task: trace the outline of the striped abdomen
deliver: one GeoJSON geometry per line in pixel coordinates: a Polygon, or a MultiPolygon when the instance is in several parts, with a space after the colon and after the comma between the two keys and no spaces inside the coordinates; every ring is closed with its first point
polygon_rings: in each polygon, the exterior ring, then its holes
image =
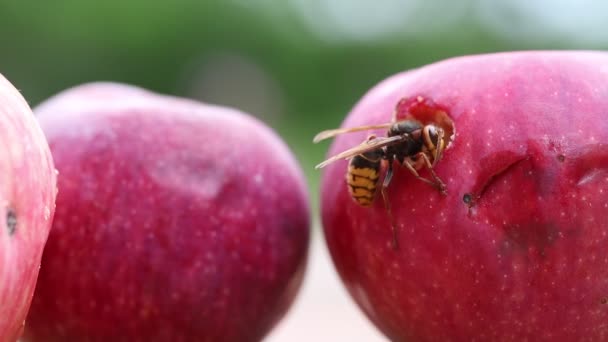
{"type": "Polygon", "coordinates": [[[383,153],[384,152],[381,150],[367,152],[363,155],[358,155],[352,158],[350,161],[346,178],[350,195],[359,205],[367,207],[371,205],[373,201],[376,192],[383,153]]]}

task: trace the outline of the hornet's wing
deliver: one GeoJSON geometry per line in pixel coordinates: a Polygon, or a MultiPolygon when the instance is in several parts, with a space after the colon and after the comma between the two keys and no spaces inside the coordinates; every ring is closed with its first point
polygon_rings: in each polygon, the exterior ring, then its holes
{"type": "Polygon", "coordinates": [[[316,167],[317,169],[325,167],[329,164],[341,159],[349,159],[357,155],[363,154],[367,152],[387,146],[396,144],[401,142],[405,140],[409,135],[397,135],[399,136],[385,137],[380,137],[365,141],[359,145],[335,155],[319,164],[316,167]]]}

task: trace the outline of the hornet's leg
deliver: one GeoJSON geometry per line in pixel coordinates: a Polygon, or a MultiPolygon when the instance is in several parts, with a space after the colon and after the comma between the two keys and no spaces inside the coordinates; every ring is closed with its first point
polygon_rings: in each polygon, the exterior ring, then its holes
{"type": "Polygon", "coordinates": [[[431,174],[434,179],[437,186],[440,192],[445,195],[447,194],[446,188],[447,188],[445,184],[436,174],[430,161],[426,155],[427,154],[421,153],[420,154],[424,161],[427,168],[431,174]]]}
{"type": "Polygon", "coordinates": [[[393,172],[393,158],[388,158],[388,162],[387,171],[383,181],[381,191],[383,199],[391,225],[393,236],[392,245],[395,250],[399,248],[397,236],[397,228],[392,214],[390,202],[388,196],[387,190],[392,178],[393,172]]]}
{"type": "Polygon", "coordinates": [[[435,181],[430,180],[419,175],[419,174],[416,170],[412,165],[410,160],[406,159],[403,164],[417,179],[422,181],[438,189],[443,195],[447,195],[445,184],[439,178],[435,173],[430,162],[424,153],[419,153],[419,157],[424,159],[425,165],[431,173],[435,181]]]}

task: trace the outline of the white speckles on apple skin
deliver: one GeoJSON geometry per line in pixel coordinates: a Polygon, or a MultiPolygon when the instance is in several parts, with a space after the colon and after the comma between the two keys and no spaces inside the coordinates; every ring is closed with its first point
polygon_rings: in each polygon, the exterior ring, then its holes
{"type": "MultiPolygon", "coordinates": [[[[447,183],[448,195],[443,197],[414,179],[404,170],[397,170],[389,189],[389,196],[399,229],[400,251],[390,248],[390,228],[381,200],[370,209],[356,207],[349,199],[346,189],[337,186],[346,168],[337,162],[323,171],[321,206],[326,239],[338,271],[355,299],[381,330],[394,340],[538,340],[549,337],[553,340],[604,340],[608,331],[608,306],[600,307],[600,300],[608,295],[606,263],[607,240],[605,179],[608,168],[608,150],[603,142],[608,141],[608,122],[603,120],[608,103],[608,79],[596,73],[598,65],[608,65],[606,53],[556,53],[490,55],[460,58],[391,77],[365,95],[345,121],[344,127],[386,122],[396,103],[404,96],[424,96],[447,108],[458,129],[458,135],[435,171],[447,183]],[[472,192],[478,183],[486,191],[471,208],[463,202],[463,195],[472,192]],[[514,162],[507,172],[494,172],[509,164],[500,161],[514,162]],[[400,299],[386,294],[401,293],[400,299]],[[401,268],[386,267],[397,262],[401,268]],[[436,318],[437,309],[444,317],[436,318]]],[[[327,155],[332,155],[358,143],[363,139],[354,133],[338,137],[327,155]]]]}
{"type": "Polygon", "coordinates": [[[18,339],[23,327],[23,323],[29,308],[39,270],[42,251],[49,232],[55,206],[56,186],[56,174],[47,142],[28,105],[20,93],[0,74],[0,341],[14,341],[18,339]]]}
{"type": "Polygon", "coordinates": [[[298,289],[304,269],[308,243],[309,213],[307,193],[303,175],[291,153],[275,134],[258,121],[233,110],[137,91],[111,95],[112,91],[121,92],[122,86],[102,84],[85,86],[68,91],[42,105],[37,112],[49,139],[62,177],[58,210],[39,284],[41,290],[35,297],[26,332],[29,336],[54,336],[68,340],[129,338],[138,340],[160,336],[172,341],[199,340],[249,340],[261,338],[285,313],[298,289]],[[92,297],[113,307],[109,314],[100,314],[76,302],[60,312],[49,298],[70,297],[76,293],[81,300],[92,297]],[[72,322],[62,333],[55,328],[60,321],[72,322]],[[95,282],[88,278],[94,269],[104,281],[95,282]],[[100,336],[94,322],[109,324],[100,336]],[[60,289],[42,286],[58,282],[60,277],[63,285],[60,289]],[[82,275],[84,283],[72,281],[76,274],[82,275]],[[76,133],[84,126],[89,128],[83,136],[76,133]],[[92,93],[103,96],[81,101],[92,93]],[[123,306],[115,298],[129,298],[123,306]]]}

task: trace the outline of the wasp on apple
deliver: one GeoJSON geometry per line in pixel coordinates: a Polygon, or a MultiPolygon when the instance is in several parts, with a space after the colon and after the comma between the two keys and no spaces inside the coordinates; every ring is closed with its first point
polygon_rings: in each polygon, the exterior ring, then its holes
{"type": "Polygon", "coordinates": [[[394,161],[409,170],[414,177],[432,186],[445,195],[447,191],[447,187],[434,171],[434,167],[441,158],[446,145],[444,139],[445,133],[443,129],[435,124],[424,124],[414,119],[408,119],[397,121],[394,116],[392,122],[383,124],[326,130],[321,132],[314,137],[313,142],[317,143],[323,140],[347,133],[384,128],[388,129],[385,137],[369,136],[365,141],[358,145],[335,155],[317,165],[317,169],[322,168],[338,160],[345,159],[350,159],[346,175],[346,181],[350,195],[356,203],[364,207],[369,207],[373,203],[378,187],[381,171],[386,170],[380,191],[391,223],[393,234],[393,247],[398,248],[397,232],[396,225],[393,219],[387,191],[393,175],[394,161]],[[430,173],[432,179],[421,176],[418,171],[425,167],[430,173]],[[383,162],[387,167],[382,167],[383,162]]]}

